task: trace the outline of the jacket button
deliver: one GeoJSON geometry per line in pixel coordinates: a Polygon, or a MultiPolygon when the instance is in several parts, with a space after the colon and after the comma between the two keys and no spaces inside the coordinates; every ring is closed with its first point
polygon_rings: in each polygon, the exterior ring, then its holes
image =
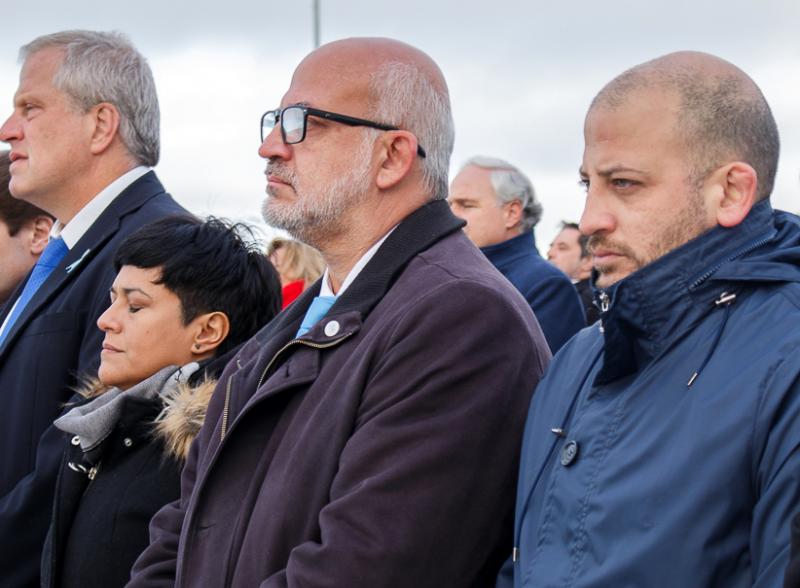
{"type": "Polygon", "coordinates": [[[71,440],[71,444],[74,446],[76,446],[80,445],[80,439],[78,435],[74,435],[71,440]]]}
{"type": "Polygon", "coordinates": [[[131,447],[133,443],[131,439],[132,438],[127,437],[125,439],[124,437],[123,444],[127,447],[131,447]]]}
{"type": "Polygon", "coordinates": [[[575,440],[571,440],[566,443],[562,449],[561,454],[561,462],[562,466],[567,467],[573,463],[577,457],[578,453],[578,444],[575,440]]]}
{"type": "Polygon", "coordinates": [[[336,320],[332,320],[325,325],[324,330],[325,335],[329,337],[333,337],[339,332],[340,328],[340,324],[336,320]]]}

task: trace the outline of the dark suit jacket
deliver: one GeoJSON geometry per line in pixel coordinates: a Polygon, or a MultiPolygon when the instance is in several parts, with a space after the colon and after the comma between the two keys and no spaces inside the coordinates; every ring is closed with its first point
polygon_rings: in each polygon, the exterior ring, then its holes
{"type": "MultiPolygon", "coordinates": [[[[25,586],[38,581],[39,559],[49,520],[55,479],[63,447],[60,436],[50,425],[73,393],[77,375],[94,375],[97,369],[103,334],[96,325],[97,318],[108,306],[108,291],[115,276],[112,260],[118,246],[133,231],[157,218],[186,211],[167,194],[153,172],[148,172],[128,187],[106,208],[39,289],[12,327],[0,349],[0,448],[0,541],[0,567],[3,571],[3,586],[25,586]]],[[[21,292],[23,283],[0,315],[0,324],[21,292]]]]}

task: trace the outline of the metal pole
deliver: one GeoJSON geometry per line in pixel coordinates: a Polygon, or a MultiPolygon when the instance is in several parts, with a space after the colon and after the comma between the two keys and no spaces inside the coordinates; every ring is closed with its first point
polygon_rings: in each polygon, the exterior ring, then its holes
{"type": "Polygon", "coordinates": [[[320,46],[320,4],[319,0],[312,0],[313,10],[313,23],[314,43],[314,47],[317,48],[320,46]]]}

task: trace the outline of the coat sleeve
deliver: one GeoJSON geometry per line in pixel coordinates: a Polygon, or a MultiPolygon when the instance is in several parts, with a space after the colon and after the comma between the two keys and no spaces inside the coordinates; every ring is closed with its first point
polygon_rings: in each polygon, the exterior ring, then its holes
{"type": "MultiPolygon", "coordinates": [[[[198,463],[216,427],[224,399],[216,390],[210,402],[205,419],[197,438],[192,442],[187,459],[181,474],[181,495],[179,499],[165,506],[157,512],[151,520],[149,526],[150,544],[137,559],[131,571],[131,579],[126,586],[130,588],[172,588],[175,584],[179,544],[183,523],[192,494],[196,478],[198,463]]],[[[226,369],[219,382],[227,381],[230,375],[226,369]]]]}
{"type": "Polygon", "coordinates": [[[755,506],[753,510],[750,551],[752,562],[754,588],[764,588],[782,585],[789,560],[791,537],[791,519],[800,504],[800,400],[800,372],[797,360],[800,349],[795,349],[780,365],[769,371],[769,380],[761,383],[762,396],[754,425],[753,443],[755,506]]]}
{"type": "Polygon", "coordinates": [[[479,284],[461,283],[431,292],[412,309],[396,319],[394,332],[386,334],[364,389],[356,425],[341,454],[329,501],[319,514],[320,540],[302,543],[292,550],[286,568],[263,581],[262,588],[311,588],[335,586],[363,586],[391,588],[494,585],[497,571],[511,551],[514,502],[521,437],[530,396],[550,356],[543,338],[526,305],[479,284]]]}

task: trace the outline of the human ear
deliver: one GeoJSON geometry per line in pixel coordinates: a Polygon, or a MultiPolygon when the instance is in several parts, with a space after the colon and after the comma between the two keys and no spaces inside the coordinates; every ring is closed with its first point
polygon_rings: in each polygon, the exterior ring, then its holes
{"type": "Polygon", "coordinates": [[[522,203],[518,200],[515,200],[508,202],[504,205],[504,223],[506,229],[512,229],[520,224],[522,216],[522,203]]]}
{"type": "Polygon", "coordinates": [[[230,330],[230,323],[226,314],[221,312],[216,311],[195,317],[194,321],[196,324],[195,333],[192,342],[191,352],[197,358],[205,357],[213,354],[215,350],[227,337],[230,330]]]}
{"type": "Polygon", "coordinates": [[[738,225],[746,218],[756,201],[757,181],[757,172],[749,165],[742,162],[731,162],[713,173],[715,184],[722,189],[717,191],[719,195],[716,203],[716,219],[719,225],[726,227],[733,227],[738,225]]]}
{"type": "Polygon", "coordinates": [[[90,122],[93,126],[90,146],[92,154],[100,154],[106,150],[116,137],[120,122],[120,116],[116,107],[109,103],[103,102],[94,106],[88,113],[91,117],[90,122]]]}
{"type": "Polygon", "coordinates": [[[408,174],[417,156],[417,141],[415,136],[407,131],[387,131],[381,139],[380,162],[376,183],[380,189],[387,190],[399,184],[408,174]]]}
{"type": "Polygon", "coordinates": [[[30,253],[35,256],[39,256],[44,250],[48,242],[50,232],[53,222],[50,217],[44,215],[40,215],[31,220],[31,230],[30,253]]]}

